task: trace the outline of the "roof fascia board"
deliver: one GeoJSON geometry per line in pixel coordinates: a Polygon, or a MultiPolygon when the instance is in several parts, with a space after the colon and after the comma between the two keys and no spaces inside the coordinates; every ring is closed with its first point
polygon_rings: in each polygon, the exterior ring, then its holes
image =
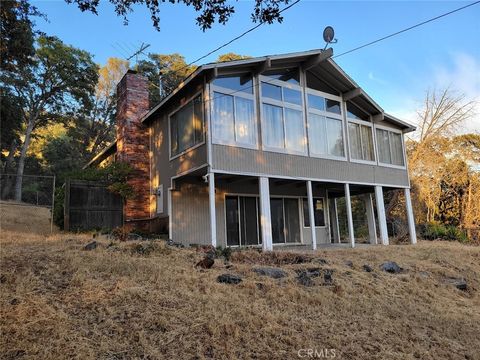
{"type": "Polygon", "coordinates": [[[333,50],[334,49],[330,48],[324,51],[323,51],[318,54],[314,55],[309,59],[304,62],[301,66],[304,71],[306,71],[316,66],[322,62],[332,57],[333,53],[333,50]]]}
{"type": "Polygon", "coordinates": [[[95,156],[85,165],[84,165],[82,169],[86,169],[97,161],[104,155],[110,151],[113,147],[116,147],[117,143],[117,141],[115,140],[99,153],[95,156]]]}

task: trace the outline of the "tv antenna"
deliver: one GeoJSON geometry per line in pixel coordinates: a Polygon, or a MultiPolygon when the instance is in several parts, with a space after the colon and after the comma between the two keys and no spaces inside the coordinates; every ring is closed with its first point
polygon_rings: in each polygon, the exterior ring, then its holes
{"type": "Polygon", "coordinates": [[[337,39],[334,37],[335,33],[333,27],[329,26],[326,26],[323,32],[323,38],[326,43],[324,50],[326,49],[329,44],[333,44],[337,43],[337,39]]]}
{"type": "Polygon", "coordinates": [[[135,63],[137,66],[138,60],[138,56],[141,54],[145,55],[144,52],[149,46],[150,48],[150,44],[146,44],[142,42],[142,43],[139,49],[136,51],[130,56],[125,60],[129,60],[128,61],[135,57],[135,63]]]}

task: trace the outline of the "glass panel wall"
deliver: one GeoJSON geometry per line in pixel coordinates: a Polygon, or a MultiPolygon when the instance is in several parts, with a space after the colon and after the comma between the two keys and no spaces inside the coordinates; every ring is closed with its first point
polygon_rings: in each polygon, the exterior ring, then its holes
{"type": "Polygon", "coordinates": [[[308,115],[308,129],[310,154],[315,156],[341,158],[345,158],[343,122],[341,114],[341,108],[340,101],[333,99],[329,99],[326,94],[317,92],[311,89],[307,89],[308,93],[307,99],[308,115]]]}
{"type": "Polygon", "coordinates": [[[204,141],[204,134],[203,105],[201,94],[195,98],[191,100],[176,112],[170,116],[170,146],[171,156],[175,156],[204,141]]]}
{"type": "Polygon", "coordinates": [[[303,108],[303,92],[300,86],[299,73],[299,69],[286,69],[288,70],[269,71],[260,76],[262,111],[262,138],[265,149],[276,151],[283,151],[298,154],[306,154],[306,133],[303,108]]]}
{"type": "Polygon", "coordinates": [[[389,164],[399,166],[405,166],[404,156],[403,149],[403,141],[401,133],[396,132],[378,128],[376,130],[377,146],[378,150],[379,162],[385,164],[389,164]]]}
{"type": "Polygon", "coordinates": [[[257,132],[255,108],[252,76],[249,73],[244,75],[223,77],[216,78],[212,83],[212,137],[214,143],[253,147],[257,147],[257,132]]]}

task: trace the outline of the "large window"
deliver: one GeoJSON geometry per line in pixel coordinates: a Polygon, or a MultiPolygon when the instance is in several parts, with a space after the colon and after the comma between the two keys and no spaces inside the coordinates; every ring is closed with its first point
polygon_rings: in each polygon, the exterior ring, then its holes
{"type": "Polygon", "coordinates": [[[309,89],[307,97],[308,107],[308,124],[310,152],[312,155],[343,158],[345,157],[343,130],[343,123],[341,115],[341,110],[340,101],[328,98],[322,94],[313,90],[309,89]]]}
{"type": "Polygon", "coordinates": [[[379,162],[385,164],[389,164],[399,166],[403,166],[405,165],[403,153],[402,137],[401,133],[390,131],[383,129],[377,128],[376,130],[377,146],[378,150],[379,162]]]}
{"type": "Polygon", "coordinates": [[[256,133],[257,129],[255,118],[255,112],[253,86],[252,78],[250,74],[242,76],[219,77],[212,82],[212,101],[213,105],[212,118],[213,142],[222,144],[243,145],[255,147],[257,143],[256,133]]]}
{"type": "Polygon", "coordinates": [[[203,107],[202,97],[199,95],[186,104],[179,110],[170,116],[170,130],[171,152],[172,157],[182,153],[200,143],[204,142],[204,132],[203,107]]]}
{"type": "Polygon", "coordinates": [[[372,124],[368,121],[370,118],[369,114],[365,112],[350,102],[346,103],[349,140],[350,155],[351,159],[355,160],[371,162],[375,161],[373,137],[373,129],[372,124]]]}
{"type": "MultiPolygon", "coordinates": [[[[325,220],[324,205],[323,198],[313,198],[314,213],[315,227],[325,227],[325,220]]],[[[304,227],[310,227],[310,219],[308,203],[308,199],[304,198],[303,203],[304,227]]]]}
{"type": "Polygon", "coordinates": [[[302,90],[299,84],[298,77],[298,69],[278,72],[269,72],[264,74],[261,78],[262,118],[262,134],[263,144],[266,149],[277,150],[282,150],[293,153],[306,154],[306,143],[305,128],[303,110],[303,101],[302,90]]]}

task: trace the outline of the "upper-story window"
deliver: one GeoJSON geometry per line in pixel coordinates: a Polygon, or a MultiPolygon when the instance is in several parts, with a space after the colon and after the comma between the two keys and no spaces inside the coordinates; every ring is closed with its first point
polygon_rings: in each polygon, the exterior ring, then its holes
{"type": "Polygon", "coordinates": [[[263,146],[267,149],[284,151],[292,153],[302,154],[306,154],[306,139],[303,106],[303,94],[300,85],[298,69],[289,69],[278,71],[270,71],[263,74],[260,78],[261,86],[262,130],[262,138],[263,146]]]}
{"type": "Polygon", "coordinates": [[[368,121],[370,117],[368,114],[350,102],[347,102],[346,106],[347,112],[348,129],[349,139],[350,155],[351,159],[361,161],[371,162],[375,161],[373,137],[373,130],[372,123],[368,121]]]}
{"type": "Polygon", "coordinates": [[[315,156],[345,158],[344,135],[340,98],[335,97],[309,88],[307,91],[308,117],[308,128],[310,153],[315,156]]]}
{"type": "Polygon", "coordinates": [[[228,76],[216,78],[212,83],[212,128],[213,142],[221,144],[241,145],[256,147],[257,141],[257,128],[255,118],[254,91],[252,77],[249,73],[241,76],[228,76]]]}
{"type": "Polygon", "coordinates": [[[376,128],[376,134],[379,163],[401,166],[405,165],[403,149],[403,143],[402,136],[401,132],[386,130],[387,129],[376,128]]]}
{"type": "Polygon", "coordinates": [[[203,108],[203,104],[201,95],[198,95],[183,106],[170,116],[170,152],[171,157],[178,155],[199,144],[204,143],[204,129],[203,108]]]}

